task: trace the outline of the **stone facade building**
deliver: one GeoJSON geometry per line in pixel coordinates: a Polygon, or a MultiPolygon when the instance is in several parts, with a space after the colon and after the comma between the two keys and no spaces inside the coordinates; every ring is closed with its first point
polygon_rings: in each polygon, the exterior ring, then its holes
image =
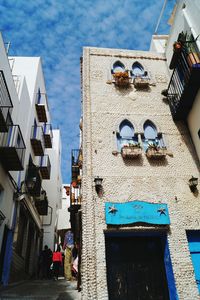
{"type": "Polygon", "coordinates": [[[166,98],[161,95],[161,91],[168,88],[169,76],[165,55],[146,51],[141,51],[89,48],[85,47],[83,51],[82,74],[82,104],[83,124],[82,137],[83,163],[82,198],[82,299],[182,299],[186,300],[199,299],[198,288],[195,279],[188,241],[196,236],[200,236],[200,215],[198,187],[189,187],[189,179],[193,176],[199,178],[198,160],[188,129],[183,121],[174,121],[166,98]]]}

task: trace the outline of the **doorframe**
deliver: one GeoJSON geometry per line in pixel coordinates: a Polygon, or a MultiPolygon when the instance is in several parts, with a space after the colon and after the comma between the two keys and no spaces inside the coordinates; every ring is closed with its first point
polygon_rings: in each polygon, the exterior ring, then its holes
{"type": "MultiPolygon", "coordinates": [[[[140,231],[136,230],[108,230],[110,229],[104,230],[104,239],[107,237],[135,237],[139,236],[144,237],[160,237],[164,252],[164,263],[166,275],[167,283],[169,294],[169,299],[172,300],[179,300],[176,287],[174,274],[172,264],[170,253],[169,245],[167,237],[168,237],[168,228],[163,228],[165,229],[155,230],[144,230],[140,231]]],[[[105,257],[106,255],[106,250],[105,252],[105,257]]],[[[105,246],[106,248],[106,243],[105,246]]]]}

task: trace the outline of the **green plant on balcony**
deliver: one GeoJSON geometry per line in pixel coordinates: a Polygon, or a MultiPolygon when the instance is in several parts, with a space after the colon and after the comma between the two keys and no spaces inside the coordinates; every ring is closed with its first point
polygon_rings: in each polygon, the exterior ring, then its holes
{"type": "Polygon", "coordinates": [[[158,144],[154,143],[150,144],[149,142],[148,147],[146,150],[146,153],[147,157],[152,158],[162,158],[166,156],[167,152],[167,148],[163,146],[164,147],[160,147],[158,144]]]}
{"type": "Polygon", "coordinates": [[[135,143],[130,143],[123,145],[123,147],[121,149],[121,153],[123,158],[133,158],[138,156],[141,155],[142,151],[142,149],[139,142],[133,142],[135,143]]]}

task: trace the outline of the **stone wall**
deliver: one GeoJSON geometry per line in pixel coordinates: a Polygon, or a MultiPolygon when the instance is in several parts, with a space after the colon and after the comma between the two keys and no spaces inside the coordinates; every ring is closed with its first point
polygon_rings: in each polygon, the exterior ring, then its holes
{"type": "MultiPolygon", "coordinates": [[[[107,228],[105,221],[104,203],[108,201],[115,202],[125,202],[138,199],[144,201],[158,203],[167,203],[171,222],[168,232],[168,240],[177,290],[179,298],[184,300],[199,299],[197,286],[196,284],[186,236],[186,230],[195,229],[200,230],[200,211],[199,207],[200,195],[191,193],[188,184],[190,176],[199,177],[198,160],[186,126],[183,122],[173,123],[168,103],[163,98],[161,91],[167,88],[169,79],[164,56],[149,52],[110,49],[84,48],[83,57],[83,172],[82,190],[83,198],[83,243],[82,266],[82,299],[108,299],[106,275],[105,243],[104,232],[107,228]],[[143,133],[143,125],[145,120],[150,119],[157,127],[158,131],[163,134],[167,148],[173,155],[168,156],[163,160],[154,161],[146,158],[144,150],[140,159],[128,160],[123,159],[117,148],[116,134],[123,119],[128,119],[134,126],[137,133],[143,133]],[[111,70],[113,63],[119,59],[130,71],[132,64],[136,61],[140,62],[148,72],[151,78],[149,90],[136,90],[133,85],[126,89],[118,89],[112,81],[111,70]],[[103,179],[103,185],[104,193],[102,198],[98,197],[94,185],[94,179],[97,175],[103,179]]],[[[136,225],[130,227],[135,230],[145,229],[136,225]]],[[[152,230],[152,226],[144,226],[146,230],[152,230]]]]}

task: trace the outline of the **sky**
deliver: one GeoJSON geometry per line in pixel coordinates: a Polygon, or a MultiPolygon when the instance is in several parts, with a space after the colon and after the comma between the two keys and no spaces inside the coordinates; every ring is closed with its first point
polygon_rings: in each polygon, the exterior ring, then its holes
{"type": "MultiPolygon", "coordinates": [[[[14,56],[40,56],[42,60],[51,117],[53,128],[59,128],[61,131],[62,145],[62,175],[64,184],[71,182],[71,150],[79,148],[79,124],[81,113],[80,78],[80,58],[82,54],[82,47],[87,46],[110,48],[130,49],[141,50],[148,50],[150,45],[151,37],[154,33],[164,0],[28,0],[0,0],[0,30],[3,34],[4,42],[11,42],[11,46],[9,51],[9,55],[14,56]]],[[[167,34],[170,29],[167,22],[176,0],[168,0],[165,11],[158,30],[157,34],[167,34]]]]}

